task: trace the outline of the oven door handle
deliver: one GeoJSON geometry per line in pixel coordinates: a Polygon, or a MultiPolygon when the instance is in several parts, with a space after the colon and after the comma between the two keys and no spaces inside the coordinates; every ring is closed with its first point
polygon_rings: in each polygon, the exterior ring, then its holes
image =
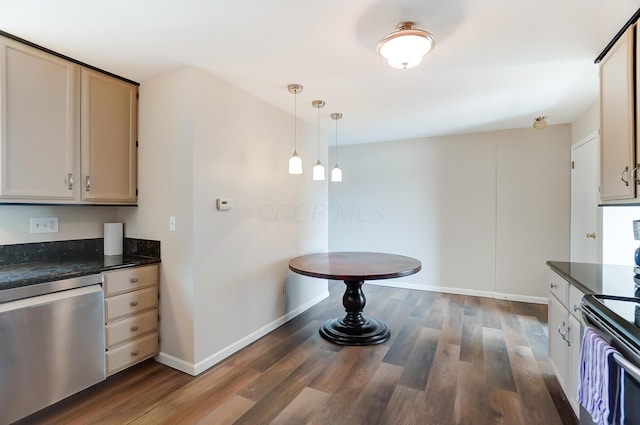
{"type": "Polygon", "coordinates": [[[640,382],[640,369],[624,357],[618,352],[612,354],[614,360],[625,372],[630,374],[636,381],[636,382],[640,382]]]}
{"type": "MultiPolygon", "coordinates": [[[[588,307],[583,305],[581,309],[583,318],[585,325],[594,327],[611,335],[615,340],[626,348],[640,359],[640,353],[633,347],[624,341],[624,340],[619,333],[592,312],[588,307]]],[[[638,382],[640,382],[640,368],[627,359],[619,352],[612,353],[612,355],[615,362],[638,382]]]]}

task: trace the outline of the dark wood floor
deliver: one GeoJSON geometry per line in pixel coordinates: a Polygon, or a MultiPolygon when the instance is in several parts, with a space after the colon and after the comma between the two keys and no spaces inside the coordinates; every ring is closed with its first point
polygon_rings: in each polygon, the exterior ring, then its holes
{"type": "Polygon", "coordinates": [[[537,425],[576,424],[576,420],[549,366],[547,354],[546,306],[473,297],[364,285],[367,298],[366,314],[386,322],[392,332],[391,339],[384,344],[366,347],[342,347],[324,341],[317,332],[322,321],[342,314],[341,298],[344,285],[339,282],[330,284],[331,297],[197,377],[190,376],[153,362],[133,368],[29,418],[24,423],[51,424],[335,424],[374,424],[425,425],[474,424],[537,425]]]}

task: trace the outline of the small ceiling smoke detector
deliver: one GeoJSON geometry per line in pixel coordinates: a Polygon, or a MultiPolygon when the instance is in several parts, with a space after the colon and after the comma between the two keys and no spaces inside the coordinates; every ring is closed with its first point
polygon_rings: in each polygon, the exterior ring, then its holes
{"type": "Polygon", "coordinates": [[[547,127],[546,117],[544,116],[540,116],[535,118],[533,124],[533,128],[537,130],[542,130],[547,127]]]}

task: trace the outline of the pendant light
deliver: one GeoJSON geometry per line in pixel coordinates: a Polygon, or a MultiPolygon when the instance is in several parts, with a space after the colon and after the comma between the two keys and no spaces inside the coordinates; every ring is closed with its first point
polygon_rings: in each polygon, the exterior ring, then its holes
{"type": "Polygon", "coordinates": [[[410,21],[398,23],[395,31],[382,38],[377,45],[377,51],[392,67],[400,69],[407,69],[418,65],[422,59],[433,47],[435,40],[432,34],[426,31],[415,28],[415,23],[410,21]]]}
{"type": "Polygon", "coordinates": [[[317,109],[317,128],[318,136],[317,140],[318,144],[318,159],[313,169],[313,180],[325,180],[325,172],[324,168],[319,159],[320,153],[320,138],[319,115],[319,109],[325,106],[325,102],[322,100],[312,100],[312,106],[317,109]]]}
{"type": "Polygon", "coordinates": [[[342,113],[333,113],[329,116],[335,121],[336,126],[335,139],[336,137],[335,148],[336,163],[331,172],[331,182],[342,182],[342,171],[338,165],[338,120],[342,118],[342,113]]]}
{"type": "Polygon", "coordinates": [[[288,87],[288,91],[294,95],[294,150],[292,155],[289,161],[289,174],[302,174],[303,170],[302,165],[302,159],[298,156],[297,151],[297,94],[303,91],[303,86],[299,84],[289,84],[288,87]]]}

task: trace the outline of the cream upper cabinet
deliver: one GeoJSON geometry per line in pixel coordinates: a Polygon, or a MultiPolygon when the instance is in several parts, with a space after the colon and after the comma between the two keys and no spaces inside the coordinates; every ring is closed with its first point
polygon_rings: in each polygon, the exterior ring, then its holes
{"type": "Polygon", "coordinates": [[[634,61],[635,35],[636,25],[630,27],[607,54],[600,64],[601,164],[600,196],[602,201],[633,199],[636,195],[636,187],[637,171],[634,108],[636,97],[634,91],[635,66],[634,61]]]}
{"type": "Polygon", "coordinates": [[[81,95],[81,136],[82,200],[94,202],[109,202],[136,203],[137,172],[136,124],[137,120],[137,86],[128,83],[102,73],[83,68],[81,72],[82,78],[81,95]]]}
{"type": "Polygon", "coordinates": [[[127,205],[137,203],[137,84],[93,69],[86,65],[4,36],[0,36],[0,203],[91,204],[127,205]]]}
{"type": "Polygon", "coordinates": [[[12,198],[16,200],[73,200],[77,195],[79,151],[79,123],[77,119],[79,112],[79,66],[50,54],[4,37],[0,38],[0,198],[12,198]]]}

